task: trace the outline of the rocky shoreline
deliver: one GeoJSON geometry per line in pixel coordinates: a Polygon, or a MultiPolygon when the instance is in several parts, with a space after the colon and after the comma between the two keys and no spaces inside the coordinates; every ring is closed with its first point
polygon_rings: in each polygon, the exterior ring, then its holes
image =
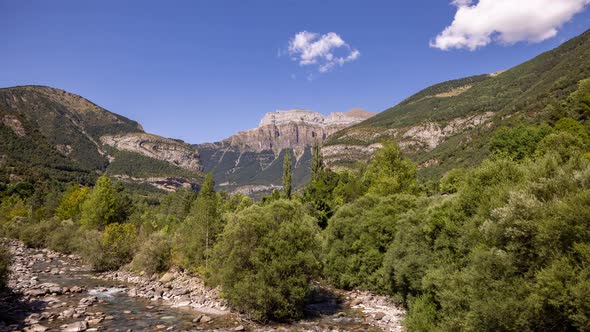
{"type": "Polygon", "coordinates": [[[166,273],[160,278],[156,280],[125,271],[101,273],[98,277],[105,280],[113,280],[126,283],[130,285],[127,291],[128,296],[148,299],[154,301],[161,301],[166,305],[173,307],[189,307],[197,310],[202,313],[206,313],[214,315],[222,315],[229,314],[230,310],[224,300],[220,298],[218,289],[212,289],[206,286],[200,278],[178,271],[171,271],[166,273]]]}
{"type": "MultiPolygon", "coordinates": [[[[100,278],[128,283],[134,285],[129,288],[127,295],[133,297],[139,297],[149,299],[153,301],[163,300],[165,304],[174,307],[191,307],[203,312],[218,315],[230,314],[231,310],[225,301],[220,298],[218,289],[208,288],[200,278],[178,271],[172,271],[168,272],[158,279],[144,277],[130,272],[117,271],[100,274],[100,278]]],[[[354,290],[339,292],[344,301],[344,305],[362,312],[367,323],[388,332],[399,332],[404,331],[402,323],[406,312],[386,296],[376,295],[370,292],[354,290]]],[[[247,320],[242,315],[241,320],[247,320]]]]}
{"type": "Polygon", "coordinates": [[[388,332],[399,332],[404,331],[403,325],[403,321],[406,311],[396,304],[387,296],[376,295],[367,291],[360,291],[356,290],[354,291],[346,292],[346,300],[348,305],[354,309],[360,310],[366,315],[366,319],[371,325],[376,326],[388,332]]]}
{"type": "Polygon", "coordinates": [[[333,298],[340,303],[332,312],[319,312],[316,317],[285,325],[262,325],[249,321],[246,316],[234,312],[219,295],[219,290],[207,287],[200,278],[178,271],[171,271],[158,278],[149,278],[126,271],[120,271],[96,274],[75,255],[65,255],[45,249],[39,250],[26,248],[20,241],[9,240],[8,244],[13,257],[9,281],[12,297],[0,297],[0,305],[7,316],[16,321],[4,323],[0,315],[0,331],[46,331],[51,330],[74,331],[88,331],[109,330],[115,320],[119,319],[108,312],[108,297],[115,293],[124,298],[135,298],[143,304],[135,310],[122,310],[121,314],[130,320],[139,319],[141,314],[159,313],[162,320],[170,319],[161,308],[167,307],[171,310],[181,310],[181,314],[175,311],[177,317],[176,326],[170,322],[156,322],[147,326],[151,330],[227,330],[282,331],[298,330],[315,331],[340,331],[361,329],[368,332],[367,327],[374,327],[384,331],[398,332],[404,330],[402,324],[405,312],[385,296],[379,296],[363,291],[334,291],[339,299],[333,298]],[[110,287],[101,286],[85,279],[74,285],[65,286],[52,281],[58,280],[69,281],[80,277],[105,283],[110,287]]]}

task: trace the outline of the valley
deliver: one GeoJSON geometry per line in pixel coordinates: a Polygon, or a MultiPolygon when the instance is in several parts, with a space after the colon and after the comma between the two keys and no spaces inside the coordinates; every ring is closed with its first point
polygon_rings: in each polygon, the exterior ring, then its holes
{"type": "Polygon", "coordinates": [[[7,2],[0,15],[9,28],[7,52],[0,52],[7,87],[0,88],[0,331],[380,331],[395,332],[470,331],[590,331],[590,32],[585,10],[590,0],[455,1],[449,3],[341,2],[337,5],[307,1],[278,5],[270,1],[250,3],[180,1],[173,6],[106,2],[102,8],[90,2],[68,4],[7,2]],[[441,17],[456,12],[446,28],[433,30],[441,17]],[[246,117],[261,116],[255,128],[242,128],[246,117]],[[333,26],[347,34],[321,29],[333,26]],[[87,92],[86,97],[62,89],[87,92]]]}

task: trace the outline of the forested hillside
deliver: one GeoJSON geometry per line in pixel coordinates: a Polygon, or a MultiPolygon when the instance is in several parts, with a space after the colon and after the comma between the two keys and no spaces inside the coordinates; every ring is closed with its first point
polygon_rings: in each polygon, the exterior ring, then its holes
{"type": "MultiPolygon", "coordinates": [[[[24,86],[0,89],[0,172],[9,184],[27,183],[40,186],[55,185],[63,187],[67,182],[75,182],[85,185],[94,183],[99,174],[105,171],[113,175],[125,175],[127,182],[136,184],[149,183],[151,178],[158,178],[158,182],[167,182],[166,178],[183,178],[187,185],[200,183],[202,178],[197,152],[187,144],[144,133],[142,127],[136,122],[108,111],[81,97],[59,89],[40,86],[24,86]],[[115,139],[123,140],[125,144],[121,143],[115,139]]],[[[178,187],[177,181],[170,181],[171,187],[151,181],[156,187],[168,189],[178,187]]]]}

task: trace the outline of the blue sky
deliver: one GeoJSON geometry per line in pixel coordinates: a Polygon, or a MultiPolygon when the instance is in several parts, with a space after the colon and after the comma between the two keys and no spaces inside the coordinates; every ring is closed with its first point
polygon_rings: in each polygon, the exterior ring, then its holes
{"type": "MultiPolygon", "coordinates": [[[[589,9],[575,10],[576,16],[559,21],[557,34],[540,42],[530,42],[544,31],[527,31],[521,42],[509,39],[522,34],[519,30],[495,31],[486,38],[456,43],[463,29],[494,29],[494,22],[484,5],[475,8],[477,1],[455,0],[454,6],[448,1],[417,0],[411,1],[378,0],[354,1],[205,0],[193,1],[57,1],[0,0],[0,87],[35,84],[57,87],[83,96],[111,111],[139,121],[147,131],[193,143],[221,140],[239,130],[254,128],[265,113],[277,109],[304,108],[326,113],[359,107],[378,113],[427,86],[445,80],[510,68],[590,28],[589,9]],[[346,45],[333,54],[344,57],[355,49],[361,55],[341,66],[336,64],[326,72],[320,72],[321,58],[314,64],[301,65],[301,54],[289,46],[295,35],[304,31],[318,33],[310,43],[333,31],[346,45]],[[452,23],[458,9],[468,12],[485,26],[469,27],[458,21],[440,42],[435,38],[452,23]]],[[[524,21],[534,28],[546,23],[555,25],[552,17],[548,22],[524,21]]],[[[521,0],[536,5],[545,0],[521,0]]],[[[589,0],[566,0],[581,2],[583,8],[589,0]]],[[[494,9],[495,16],[508,14],[494,9]]],[[[506,22],[505,17],[496,17],[497,21],[506,22]]]]}

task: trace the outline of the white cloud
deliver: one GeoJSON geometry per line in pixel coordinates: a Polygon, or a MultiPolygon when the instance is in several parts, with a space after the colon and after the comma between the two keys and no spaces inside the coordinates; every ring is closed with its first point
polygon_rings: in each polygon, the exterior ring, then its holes
{"type": "Polygon", "coordinates": [[[298,62],[302,66],[307,66],[314,65],[318,67],[318,72],[325,73],[337,66],[342,66],[346,63],[354,61],[360,57],[360,52],[349,45],[337,34],[332,32],[322,35],[311,32],[303,31],[296,34],[289,42],[288,52],[293,60],[298,62]]]}
{"type": "Polygon", "coordinates": [[[457,9],[453,22],[447,27],[430,43],[431,47],[447,50],[455,48],[466,48],[472,50],[485,46],[493,42],[504,44],[512,44],[522,41],[539,42],[555,36],[560,28],[576,14],[583,11],[584,7],[589,4],[590,0],[480,0],[475,5],[473,0],[453,0],[452,3],[457,9]]]}

